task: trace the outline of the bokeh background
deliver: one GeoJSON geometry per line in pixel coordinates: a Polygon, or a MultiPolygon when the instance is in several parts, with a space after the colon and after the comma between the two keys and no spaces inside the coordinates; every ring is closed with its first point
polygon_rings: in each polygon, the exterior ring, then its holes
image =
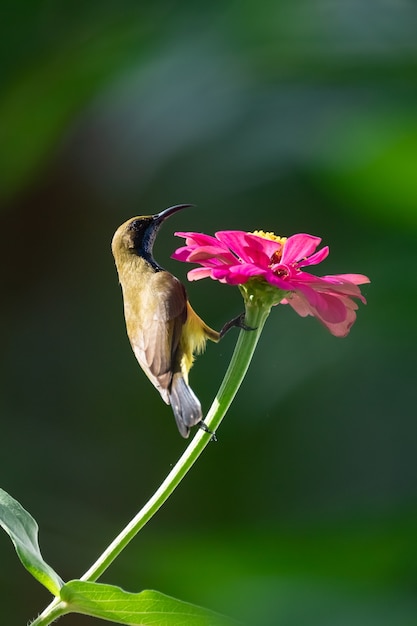
{"type": "MultiPolygon", "coordinates": [[[[152,213],[179,202],[198,205],[175,216],[163,227],[154,250],[158,261],[185,281],[188,267],[168,258],[181,241],[172,237],[175,230],[265,229],[284,235],[302,231],[322,236],[332,253],[320,269],[324,273],[365,272],[373,282],[363,290],[368,298],[348,339],[334,339],[313,319],[301,319],[284,305],[273,310],[247,377],[213,443],[167,504],[101,579],[134,591],[151,588],[246,619],[247,624],[296,626],[411,625],[417,621],[417,457],[416,398],[417,64],[417,7],[413,1],[348,0],[213,1],[209,3],[119,0],[58,2],[19,0],[2,4],[1,35],[0,167],[1,229],[1,484],[38,519],[43,556],[67,580],[81,575],[157,487],[185,447],[170,411],[139,369],[126,339],[120,291],[110,250],[111,236],[120,223],[133,215],[152,213]]],[[[47,604],[50,596],[19,565],[7,536],[0,536],[0,591],[3,623],[24,624],[47,604]]],[[[193,306],[216,329],[243,309],[239,291],[207,280],[187,286],[193,306]]],[[[219,346],[210,345],[191,372],[192,385],[207,411],[228,364],[237,335],[232,331],[219,346]]],[[[99,621],[75,615],[62,618],[62,624],[88,625],[99,621]]]]}

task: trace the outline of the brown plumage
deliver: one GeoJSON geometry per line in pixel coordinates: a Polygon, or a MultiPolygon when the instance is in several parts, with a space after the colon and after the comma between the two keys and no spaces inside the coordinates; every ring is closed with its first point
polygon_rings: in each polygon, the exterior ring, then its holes
{"type": "Polygon", "coordinates": [[[171,404],[179,431],[183,437],[188,437],[191,427],[202,422],[203,417],[200,402],[188,384],[188,374],[194,359],[194,354],[204,350],[207,339],[218,342],[222,334],[212,329],[195,313],[190,304],[183,284],[174,276],[159,266],[152,257],[153,244],[160,226],[166,218],[181,209],[192,205],[177,205],[155,215],[134,217],[128,220],[117,229],[112,241],[112,249],[122,289],[127,333],[134,353],[141,367],[167,404],[171,404]]]}

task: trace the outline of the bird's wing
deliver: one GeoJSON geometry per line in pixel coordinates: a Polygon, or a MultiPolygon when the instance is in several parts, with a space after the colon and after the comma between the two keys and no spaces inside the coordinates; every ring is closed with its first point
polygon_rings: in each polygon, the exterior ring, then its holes
{"type": "Polygon", "coordinates": [[[131,339],[133,349],[138,360],[147,375],[160,392],[165,401],[169,403],[168,389],[171,383],[176,356],[183,326],[187,316],[187,299],[185,289],[181,282],[168,272],[162,271],[156,273],[149,277],[149,283],[144,300],[140,303],[146,313],[142,318],[141,327],[131,339]]]}

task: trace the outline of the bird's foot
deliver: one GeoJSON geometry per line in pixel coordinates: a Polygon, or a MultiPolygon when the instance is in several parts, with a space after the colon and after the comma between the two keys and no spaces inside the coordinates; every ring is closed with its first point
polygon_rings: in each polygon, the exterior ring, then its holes
{"type": "Polygon", "coordinates": [[[245,321],[245,314],[244,312],[239,315],[228,322],[222,327],[219,334],[221,339],[232,327],[237,327],[243,330],[248,331],[252,331],[257,329],[252,327],[245,324],[244,319],[245,321]]]}
{"type": "Polygon", "coordinates": [[[216,432],[210,430],[203,420],[202,420],[198,423],[198,427],[211,435],[211,437],[210,441],[213,442],[217,442],[216,432]]]}

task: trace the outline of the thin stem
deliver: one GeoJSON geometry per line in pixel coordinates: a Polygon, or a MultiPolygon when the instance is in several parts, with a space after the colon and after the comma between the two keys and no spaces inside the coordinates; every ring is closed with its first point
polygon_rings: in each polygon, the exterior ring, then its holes
{"type": "MultiPolygon", "coordinates": [[[[172,493],[199,457],[212,438],[209,433],[199,430],[169,474],[151,498],[106,549],[97,560],[79,580],[86,581],[95,581],[100,577],[140,530],[155,514],[172,493]]],[[[269,314],[270,307],[254,306],[247,301],[245,323],[254,330],[241,330],[232,358],[218,393],[204,421],[210,429],[216,431],[234,398],[243,380],[248,368],[265,322],[269,314]]],[[[68,611],[62,609],[63,604],[54,600],[32,624],[32,626],[46,626],[59,616],[68,611]]]]}
{"type": "MultiPolygon", "coordinates": [[[[146,504],[113,541],[97,560],[80,579],[84,581],[96,581],[141,529],[153,516],[168,498],[194,464],[210,441],[210,435],[202,430],[199,430],[169,474],[154,494],[146,504]]],[[[236,394],[242,382],[248,368],[264,324],[270,311],[256,307],[247,307],[246,314],[246,324],[255,329],[250,331],[241,330],[232,358],[219,391],[205,419],[207,425],[211,430],[215,430],[221,422],[236,394]]]]}
{"type": "Polygon", "coordinates": [[[47,608],[34,620],[30,624],[30,626],[46,626],[50,624],[57,619],[68,612],[68,610],[63,602],[59,598],[55,598],[47,608]]]}
{"type": "Polygon", "coordinates": [[[246,305],[245,324],[253,330],[242,330],[239,335],[230,363],[216,397],[205,419],[205,421],[210,430],[215,431],[219,426],[238,391],[242,383],[248,369],[265,323],[270,311],[270,307],[251,306],[247,301],[246,305]]]}

